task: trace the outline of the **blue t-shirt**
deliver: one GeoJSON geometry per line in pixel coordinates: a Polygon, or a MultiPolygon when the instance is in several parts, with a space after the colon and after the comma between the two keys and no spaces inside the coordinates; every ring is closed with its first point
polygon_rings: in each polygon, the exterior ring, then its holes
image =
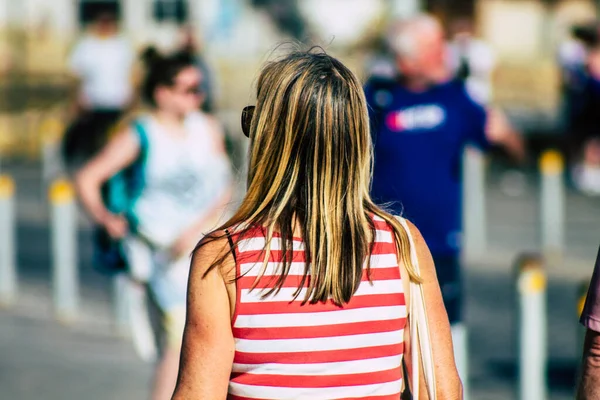
{"type": "Polygon", "coordinates": [[[459,254],[462,226],[462,197],[461,166],[463,149],[467,143],[484,149],[489,145],[485,135],[486,113],[484,107],[475,102],[468,94],[463,82],[451,81],[420,92],[409,91],[397,82],[370,80],[365,89],[371,120],[375,161],[372,188],[372,196],[376,203],[397,214],[401,213],[420,229],[433,255],[439,256],[459,254]]]}

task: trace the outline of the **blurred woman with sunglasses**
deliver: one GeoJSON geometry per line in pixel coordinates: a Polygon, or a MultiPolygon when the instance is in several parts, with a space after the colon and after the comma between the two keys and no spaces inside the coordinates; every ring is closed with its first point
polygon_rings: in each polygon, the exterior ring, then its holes
{"type": "MultiPolygon", "coordinates": [[[[375,206],[369,196],[372,159],[372,149],[367,108],[360,81],[342,63],[320,51],[296,52],[266,65],[258,77],[256,106],[244,109],[241,123],[250,141],[247,193],[235,215],[201,241],[194,252],[188,290],[188,310],[177,389],[173,399],[336,399],[343,398],[398,399],[408,378],[403,371],[403,357],[411,352],[407,315],[409,282],[422,282],[437,377],[435,389],[438,399],[460,399],[462,388],[454,362],[450,329],[430,253],[417,228],[375,206]],[[414,268],[418,259],[420,274],[414,268]]],[[[409,374],[414,369],[407,355],[405,367],[409,374]]]]}
{"type": "MultiPolygon", "coordinates": [[[[142,94],[150,109],[112,139],[99,155],[83,168],[77,177],[77,185],[83,204],[94,220],[104,228],[112,238],[121,240],[130,273],[137,284],[130,299],[130,308],[145,309],[144,292],[146,285],[161,314],[160,330],[154,332],[161,351],[156,371],[153,400],[169,399],[174,390],[185,317],[185,297],[189,266],[189,254],[203,234],[215,227],[230,197],[231,180],[229,163],[224,148],[221,127],[214,119],[198,111],[204,96],[198,90],[202,77],[189,56],[182,54],[162,56],[149,49],[144,56],[148,66],[142,94]],[[102,185],[119,172],[125,170],[143,158],[141,189],[127,215],[116,215],[107,209],[101,194],[102,185]]],[[[148,335],[149,320],[135,311],[131,317],[132,332],[138,353],[147,358],[152,358],[155,349],[152,335],[148,335]]]]}

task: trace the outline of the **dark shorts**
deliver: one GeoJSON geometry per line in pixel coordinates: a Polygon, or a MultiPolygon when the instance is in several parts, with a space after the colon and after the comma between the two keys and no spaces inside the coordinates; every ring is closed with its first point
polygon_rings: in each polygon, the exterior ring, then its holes
{"type": "Polygon", "coordinates": [[[68,168],[74,169],[90,160],[106,143],[108,138],[108,134],[119,120],[123,114],[122,110],[91,110],[83,113],[68,127],[63,138],[62,147],[62,153],[64,161],[68,168]]]}
{"type": "Polygon", "coordinates": [[[463,285],[461,277],[460,262],[458,255],[442,256],[434,256],[433,257],[435,263],[436,271],[446,309],[448,314],[449,320],[451,324],[462,322],[462,311],[463,285]]]}

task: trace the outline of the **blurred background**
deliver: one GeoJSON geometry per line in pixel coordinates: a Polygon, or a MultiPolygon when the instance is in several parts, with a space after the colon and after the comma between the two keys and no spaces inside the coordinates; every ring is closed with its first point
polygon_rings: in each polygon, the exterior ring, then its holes
{"type": "MultiPolygon", "coordinates": [[[[466,162],[473,174],[466,178],[466,282],[470,353],[470,390],[472,399],[516,399],[519,368],[517,278],[515,259],[524,253],[545,256],[547,315],[547,399],[572,399],[581,344],[577,322],[582,284],[590,278],[600,238],[600,156],[593,129],[600,129],[600,95],[593,84],[600,81],[600,65],[596,68],[599,2],[586,0],[50,0],[0,0],[0,175],[0,236],[0,286],[3,306],[0,315],[0,399],[147,399],[152,366],[138,359],[124,329],[120,329],[113,279],[91,268],[91,223],[81,212],[77,218],[77,311],[68,318],[56,318],[53,303],[53,239],[59,229],[52,225],[53,205],[46,194],[54,181],[64,177],[60,151],[62,137],[77,113],[77,90],[80,80],[74,72],[74,52],[81,37],[97,27],[98,14],[115,15],[119,34],[126,39],[126,50],[137,56],[149,45],[168,52],[187,45],[195,53],[209,83],[207,109],[225,124],[229,154],[239,179],[238,197],[243,193],[246,141],[239,126],[240,109],[253,102],[255,78],[261,64],[296,41],[320,45],[351,67],[365,81],[372,73],[385,74],[391,60],[383,39],[390,20],[425,10],[440,18],[447,30],[449,44],[465,33],[480,46],[464,60],[462,56],[450,61],[457,70],[468,64],[468,78],[483,100],[502,109],[529,145],[527,163],[515,167],[500,151],[466,162]],[[553,167],[541,168],[539,161],[543,156],[553,167]],[[544,232],[547,227],[555,232],[549,240],[544,232]]],[[[131,67],[133,86],[141,73],[135,63],[131,67]]]]}

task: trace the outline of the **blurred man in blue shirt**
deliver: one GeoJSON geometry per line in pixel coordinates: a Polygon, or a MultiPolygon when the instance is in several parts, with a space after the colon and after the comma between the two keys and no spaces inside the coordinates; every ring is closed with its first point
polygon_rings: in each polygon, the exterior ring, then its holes
{"type": "Polygon", "coordinates": [[[417,225],[429,246],[434,259],[446,307],[453,330],[457,362],[461,376],[465,378],[466,337],[461,321],[461,287],[459,257],[461,249],[462,217],[462,197],[461,164],[463,150],[468,143],[485,150],[492,144],[500,144],[519,159],[524,157],[522,141],[499,111],[488,110],[470,97],[463,81],[452,79],[447,68],[446,47],[442,26],[434,17],[421,15],[393,26],[388,39],[401,75],[398,79],[373,78],[366,84],[365,91],[371,114],[375,159],[372,193],[374,200],[397,214],[402,214],[417,225]]]}

